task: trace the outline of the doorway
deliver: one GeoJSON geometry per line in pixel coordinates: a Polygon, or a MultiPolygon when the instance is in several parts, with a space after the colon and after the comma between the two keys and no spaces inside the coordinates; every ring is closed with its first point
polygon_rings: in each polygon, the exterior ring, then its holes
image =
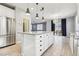
{"type": "Polygon", "coordinates": [[[67,36],[66,25],[66,18],[62,19],[61,20],[61,26],[62,36],[67,36]]]}
{"type": "Polygon", "coordinates": [[[53,20],[51,20],[51,31],[55,31],[55,23],[54,25],[53,20]]]}

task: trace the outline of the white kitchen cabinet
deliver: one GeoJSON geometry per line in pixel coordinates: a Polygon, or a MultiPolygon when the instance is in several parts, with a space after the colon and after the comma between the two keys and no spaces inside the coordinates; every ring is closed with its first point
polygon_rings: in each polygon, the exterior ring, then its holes
{"type": "Polygon", "coordinates": [[[26,56],[35,55],[34,51],[36,50],[34,50],[35,48],[34,44],[35,46],[34,36],[32,35],[23,35],[24,41],[23,39],[22,46],[22,55],[28,55],[26,56]],[[27,38],[27,39],[26,40],[26,38],[27,38]]]}
{"type": "Polygon", "coordinates": [[[22,49],[22,55],[27,56],[41,56],[45,51],[46,50],[53,44],[54,44],[53,40],[54,42],[53,33],[54,32],[45,32],[39,33],[33,32],[35,33],[21,33],[22,37],[23,36],[22,49]]]}

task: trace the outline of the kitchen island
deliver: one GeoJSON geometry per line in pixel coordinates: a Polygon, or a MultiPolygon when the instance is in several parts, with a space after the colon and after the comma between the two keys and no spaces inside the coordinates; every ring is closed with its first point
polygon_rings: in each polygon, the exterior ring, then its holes
{"type": "Polygon", "coordinates": [[[41,32],[22,32],[18,33],[22,36],[22,49],[21,54],[25,56],[39,56],[43,55],[43,54],[50,46],[54,44],[54,41],[53,32],[39,31],[41,32]]]}

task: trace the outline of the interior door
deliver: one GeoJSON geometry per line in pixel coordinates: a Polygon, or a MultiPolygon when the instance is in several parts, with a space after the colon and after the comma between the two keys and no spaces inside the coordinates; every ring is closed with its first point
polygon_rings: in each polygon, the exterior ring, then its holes
{"type": "Polygon", "coordinates": [[[51,31],[55,31],[55,24],[53,23],[53,19],[51,22],[51,31]]]}
{"type": "Polygon", "coordinates": [[[66,18],[61,20],[61,24],[62,36],[66,36],[67,35],[66,30],[66,18]]]}

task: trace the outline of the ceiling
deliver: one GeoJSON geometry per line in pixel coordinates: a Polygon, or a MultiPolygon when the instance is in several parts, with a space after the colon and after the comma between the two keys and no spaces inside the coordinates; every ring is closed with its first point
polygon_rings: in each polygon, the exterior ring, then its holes
{"type": "MultiPolygon", "coordinates": [[[[39,15],[39,19],[40,21],[43,15],[45,19],[49,19],[60,18],[71,16],[73,16],[74,13],[76,13],[77,8],[75,3],[39,3],[37,6],[36,3],[7,3],[10,5],[23,9],[25,12],[27,7],[28,8],[30,9],[32,19],[35,20],[36,18],[35,17],[37,12],[39,15]],[[44,7],[44,10],[42,11],[40,11],[41,7],[44,7]]],[[[38,19],[37,21],[39,22],[38,19]]]]}

